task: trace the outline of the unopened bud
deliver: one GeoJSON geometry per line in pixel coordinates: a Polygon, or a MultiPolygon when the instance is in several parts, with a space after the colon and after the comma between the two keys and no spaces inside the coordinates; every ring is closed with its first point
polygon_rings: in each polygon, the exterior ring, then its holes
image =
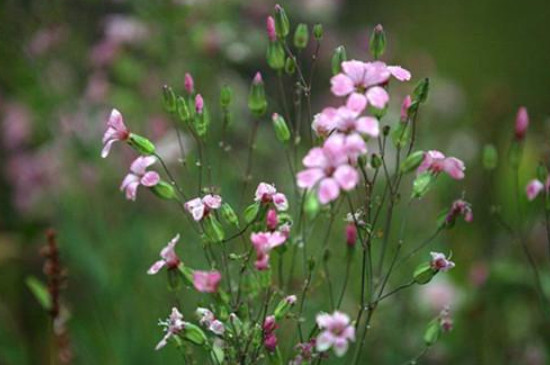
{"type": "Polygon", "coordinates": [[[294,295],[290,295],[282,299],[277,305],[274,311],[274,319],[277,320],[281,320],[290,310],[295,304],[298,298],[294,295]]]}
{"type": "Polygon", "coordinates": [[[273,231],[278,227],[279,221],[278,216],[276,210],[272,208],[268,211],[266,219],[266,223],[268,230],[273,231]]]}
{"type": "Polygon", "coordinates": [[[413,92],[413,103],[411,104],[418,103],[422,103],[426,101],[428,96],[429,86],[429,80],[430,79],[426,78],[420,81],[419,81],[415,88],[413,92]]]}
{"type": "Polygon", "coordinates": [[[148,139],[137,134],[131,133],[128,139],[128,144],[133,148],[139,153],[145,155],[149,155],[154,154],[155,150],[154,144],[148,139]]]}
{"type": "Polygon", "coordinates": [[[380,156],[378,154],[374,153],[373,153],[371,157],[371,164],[372,168],[376,169],[380,167],[382,164],[382,160],[380,156]]]}
{"type": "Polygon", "coordinates": [[[275,4],[275,25],[276,33],[279,38],[283,38],[287,36],[289,33],[290,25],[289,20],[285,11],[278,3],[276,6],[275,4]]]}
{"type": "Polygon", "coordinates": [[[231,206],[227,203],[223,203],[221,207],[221,214],[225,221],[233,225],[238,226],[239,224],[238,218],[235,212],[231,206]]]}
{"type": "Polygon", "coordinates": [[[346,242],[349,247],[354,247],[356,243],[357,239],[357,228],[355,224],[350,222],[346,226],[346,242]]]}
{"type": "Polygon", "coordinates": [[[425,155],[424,151],[416,151],[412,153],[401,163],[400,168],[400,172],[403,173],[407,173],[412,171],[418,168],[424,159],[424,155],[425,155]]]}
{"type": "Polygon", "coordinates": [[[341,66],[342,62],[346,61],[347,57],[346,50],[344,46],[338,46],[334,51],[331,61],[333,75],[335,75],[341,72],[341,66]]]}
{"type": "Polygon", "coordinates": [[[418,266],[415,270],[413,276],[414,280],[416,283],[421,285],[426,284],[431,281],[433,277],[437,274],[438,271],[431,266],[430,263],[423,263],[418,266]]]}
{"type": "Polygon", "coordinates": [[[223,108],[228,108],[232,101],[232,96],[233,92],[230,86],[226,85],[223,85],[220,92],[220,103],[223,108]]]}
{"type": "Polygon", "coordinates": [[[370,39],[370,50],[372,55],[375,59],[379,59],[383,54],[385,50],[386,46],[386,38],[385,33],[381,24],[375,25],[375,27],[370,39]]]}
{"type": "Polygon", "coordinates": [[[268,37],[271,42],[275,41],[277,38],[275,26],[275,21],[273,17],[272,16],[268,16],[266,20],[266,28],[268,37]]]}
{"type": "Polygon", "coordinates": [[[204,103],[203,96],[202,98],[201,94],[197,94],[195,97],[195,110],[197,114],[201,114],[203,113],[204,103]]]}
{"type": "Polygon", "coordinates": [[[304,23],[300,23],[296,28],[294,35],[294,39],[293,39],[295,47],[299,49],[303,49],[306,48],[309,40],[309,33],[308,26],[304,23]]]}
{"type": "Polygon", "coordinates": [[[486,170],[493,170],[497,167],[498,163],[498,154],[497,150],[494,145],[490,144],[484,146],[483,151],[483,165],[486,170]]]}
{"type": "Polygon", "coordinates": [[[176,106],[177,114],[180,120],[185,123],[189,122],[191,118],[191,114],[187,105],[186,101],[182,96],[178,96],[176,102],[176,106]]]}
{"type": "Polygon", "coordinates": [[[318,41],[322,40],[324,32],[322,24],[318,23],[319,24],[315,24],[313,28],[313,34],[316,40],[318,41]]]}
{"type": "Polygon", "coordinates": [[[275,70],[282,70],[285,65],[285,52],[282,44],[278,41],[274,41],[269,43],[266,53],[266,57],[269,67],[275,70]]]}
{"type": "Polygon", "coordinates": [[[527,109],[524,107],[520,107],[518,111],[516,116],[515,131],[515,136],[516,140],[521,141],[525,138],[525,136],[529,123],[529,119],[527,109]]]}
{"type": "Polygon", "coordinates": [[[257,118],[262,117],[266,113],[267,109],[267,102],[265,94],[264,84],[260,71],[255,76],[252,83],[249,95],[248,101],[248,105],[249,109],[257,118]]]}
{"type": "Polygon", "coordinates": [[[409,109],[412,103],[412,100],[410,95],[407,95],[404,99],[401,106],[401,121],[402,123],[406,123],[408,120],[409,113],[409,109]]]}
{"type": "Polygon", "coordinates": [[[175,112],[176,108],[176,97],[174,92],[170,86],[164,85],[163,88],[163,101],[166,111],[171,112],[169,113],[175,112]]]}
{"type": "Polygon", "coordinates": [[[164,181],[160,181],[160,182],[150,188],[150,189],[154,194],[160,198],[168,200],[174,199],[176,196],[174,187],[170,184],[164,181]]]}
{"type": "Polygon", "coordinates": [[[287,57],[285,63],[285,72],[289,75],[291,75],[295,73],[296,69],[296,63],[294,59],[295,58],[287,57]]]}
{"type": "Polygon", "coordinates": [[[194,80],[191,74],[189,73],[185,73],[184,82],[184,87],[187,93],[189,94],[193,94],[194,92],[194,80]]]}
{"type": "Polygon", "coordinates": [[[275,112],[272,116],[273,125],[277,139],[281,142],[284,143],[290,140],[290,131],[288,127],[284,118],[275,112]]]}

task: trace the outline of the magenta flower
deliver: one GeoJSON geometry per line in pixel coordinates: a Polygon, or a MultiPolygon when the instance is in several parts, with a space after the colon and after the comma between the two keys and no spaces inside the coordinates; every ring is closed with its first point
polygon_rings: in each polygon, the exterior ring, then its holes
{"type": "Polygon", "coordinates": [[[408,111],[410,107],[412,104],[412,100],[410,95],[407,95],[404,99],[401,106],[401,122],[406,123],[408,119],[408,111]]]}
{"type": "Polygon", "coordinates": [[[526,107],[520,107],[517,113],[515,127],[515,135],[516,139],[520,141],[524,139],[529,123],[529,118],[526,107]]]}
{"type": "Polygon", "coordinates": [[[318,314],[316,318],[317,324],[321,331],[322,331],[317,338],[316,345],[317,351],[324,352],[332,348],[337,357],[341,357],[346,353],[349,345],[349,341],[355,341],[355,328],[351,325],[349,316],[336,310],[332,315],[325,313],[318,314]]]}
{"type": "Polygon", "coordinates": [[[200,221],[206,217],[213,210],[220,209],[222,202],[222,198],[218,195],[207,194],[202,198],[196,198],[189,201],[184,204],[185,209],[190,213],[195,221],[200,221]]]}
{"type": "Polygon", "coordinates": [[[356,225],[352,222],[347,224],[345,229],[346,237],[346,242],[349,247],[351,247],[355,246],[357,239],[357,234],[358,234],[356,225]]]}
{"type": "Polygon", "coordinates": [[[268,229],[268,230],[273,231],[276,229],[279,223],[277,212],[275,209],[271,209],[267,212],[266,221],[266,225],[268,229]]]}
{"type": "Polygon", "coordinates": [[[105,159],[109,153],[113,143],[117,141],[127,141],[130,135],[130,132],[125,125],[122,115],[117,109],[113,109],[108,120],[107,125],[107,129],[104,134],[102,141],[104,146],[102,150],[101,155],[105,159]]]}
{"type": "Polygon", "coordinates": [[[346,134],[353,133],[358,133],[372,137],[378,137],[379,133],[379,123],[376,118],[369,116],[360,117],[360,111],[357,111],[357,106],[350,105],[349,100],[353,100],[357,94],[353,94],[348,101],[348,106],[344,106],[336,109],[331,107],[325,108],[321,113],[316,115],[313,122],[312,127],[318,136],[328,136],[333,130],[337,130],[346,134]]]}
{"type": "Polygon", "coordinates": [[[464,221],[468,222],[468,223],[473,221],[473,213],[470,204],[462,199],[458,199],[453,202],[450,210],[446,217],[446,223],[450,224],[454,223],[457,217],[461,215],[464,217],[464,221]]]}
{"type": "Polygon", "coordinates": [[[180,236],[178,233],[160,252],[161,259],[155,262],[150,268],[147,272],[149,275],[153,275],[159,272],[165,265],[168,270],[174,269],[178,267],[181,261],[175,252],[175,246],[179,240],[180,236]]]}
{"type": "Polygon", "coordinates": [[[282,193],[278,193],[274,185],[268,184],[262,181],[258,186],[255,193],[255,201],[260,202],[264,204],[268,204],[273,202],[278,211],[286,211],[288,208],[288,202],[286,196],[282,193]]]}
{"type": "Polygon", "coordinates": [[[221,274],[217,271],[193,271],[193,284],[196,290],[200,292],[207,293],[214,293],[218,290],[218,286],[221,279],[221,274]]]}
{"type": "Polygon", "coordinates": [[[264,346],[268,351],[272,352],[276,349],[278,342],[277,338],[274,332],[279,326],[278,326],[273,315],[271,315],[266,317],[264,321],[263,328],[264,342],[264,346]]]}
{"type": "Polygon", "coordinates": [[[130,167],[130,173],[127,174],[120,187],[120,191],[125,191],[126,197],[129,200],[135,201],[137,194],[137,189],[140,184],[147,187],[152,187],[156,185],[160,182],[160,177],[158,173],[154,171],[146,171],[147,168],[156,162],[156,158],[153,156],[140,156],[134,160],[130,167]]]}
{"type": "Polygon", "coordinates": [[[464,173],[465,167],[464,163],[460,160],[454,157],[446,157],[442,152],[435,150],[430,150],[424,154],[424,160],[418,168],[416,173],[421,173],[425,171],[429,171],[435,174],[438,174],[443,171],[445,172],[454,179],[459,180],[464,178],[464,173]]]}
{"type": "Polygon", "coordinates": [[[445,272],[455,267],[455,263],[447,259],[445,255],[443,253],[433,252],[429,253],[431,254],[432,258],[430,262],[430,266],[435,270],[445,272]]]}
{"type": "Polygon", "coordinates": [[[195,109],[197,114],[202,114],[203,112],[204,104],[204,100],[200,93],[195,96],[195,109]]]}
{"type": "Polygon", "coordinates": [[[189,94],[193,94],[194,90],[194,80],[191,74],[189,73],[185,73],[184,82],[184,87],[187,93],[189,94]]]}
{"type": "Polygon", "coordinates": [[[540,181],[538,179],[534,179],[528,182],[527,186],[526,187],[526,192],[528,200],[530,201],[534,200],[544,189],[547,193],[550,189],[550,177],[548,177],[546,181],[546,184],[544,184],[540,181]]]}
{"type": "Polygon", "coordinates": [[[155,350],[159,350],[166,346],[167,342],[172,336],[176,335],[183,330],[185,326],[185,322],[183,320],[183,315],[179,312],[177,308],[173,307],[171,313],[169,317],[166,321],[159,321],[160,325],[164,326],[166,334],[165,335],[155,348],[155,350]]]}
{"type": "Polygon", "coordinates": [[[287,237],[282,233],[278,231],[273,232],[259,232],[251,234],[251,241],[254,248],[256,252],[256,258],[255,265],[256,269],[261,270],[265,270],[269,268],[269,255],[270,251],[276,247],[282,245],[286,241],[287,237]]]}
{"type": "Polygon", "coordinates": [[[338,198],[340,190],[349,191],[355,188],[359,180],[359,174],[351,164],[356,162],[358,155],[366,153],[366,145],[362,138],[356,134],[345,136],[341,134],[332,134],[324,143],[323,147],[318,147],[312,148],[304,158],[303,163],[307,169],[302,171],[297,174],[297,183],[300,188],[312,188],[319,184],[318,197],[321,204],[326,204],[338,198]]]}
{"type": "Polygon", "coordinates": [[[268,37],[271,42],[276,41],[277,38],[275,28],[275,22],[273,17],[272,16],[268,16],[266,20],[266,28],[268,36],[268,37]]]}

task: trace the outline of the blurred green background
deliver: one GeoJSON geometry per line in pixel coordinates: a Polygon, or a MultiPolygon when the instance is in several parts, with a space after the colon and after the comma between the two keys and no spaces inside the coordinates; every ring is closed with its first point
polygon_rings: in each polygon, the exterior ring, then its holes
{"type": "MultiPolygon", "coordinates": [[[[106,117],[113,106],[121,110],[132,129],[155,140],[161,154],[174,163],[178,152],[170,119],[161,106],[161,86],[167,83],[182,92],[184,72],[192,72],[197,87],[213,110],[213,131],[210,147],[214,157],[213,176],[225,199],[239,207],[240,174],[252,119],[246,109],[248,85],[256,70],[264,71],[268,93],[275,99],[277,85],[264,60],[266,41],[264,23],[274,4],[270,1],[208,0],[67,1],[3,0],[0,6],[0,101],[2,169],[0,179],[0,364],[43,364],[49,357],[49,320],[23,282],[30,274],[42,278],[39,248],[45,241],[43,231],[50,226],[58,231],[63,261],[68,268],[68,286],[65,298],[72,314],[69,325],[76,364],[162,364],[179,358],[176,350],[153,351],[162,334],[156,320],[165,317],[174,300],[163,279],[144,274],[162,246],[179,231],[183,236],[178,249],[182,259],[206,268],[198,245],[177,207],[160,202],[145,190],[139,191],[137,203],[127,202],[117,189],[134,154],[117,144],[106,161],[99,157],[106,117]],[[217,148],[220,132],[218,93],[224,83],[235,89],[234,119],[228,135],[233,148],[230,157],[217,148]]],[[[324,23],[325,31],[313,102],[316,113],[329,101],[330,56],[336,45],[345,44],[350,58],[367,59],[369,32],[376,23],[383,23],[389,39],[387,62],[404,66],[413,72],[413,82],[428,76],[432,85],[429,101],[420,118],[419,148],[436,148],[466,160],[468,178],[458,184],[445,181],[423,201],[412,206],[415,211],[408,238],[412,243],[428,237],[435,229],[437,214],[463,193],[473,204],[475,219],[471,225],[461,224],[438,239],[433,247],[452,252],[458,269],[428,286],[399,295],[377,313],[364,355],[365,364],[400,364],[421,350],[423,327],[447,300],[452,302],[456,328],[431,350],[424,361],[430,364],[550,364],[550,329],[542,318],[528,267],[519,246],[496,223],[490,207],[501,204],[503,218],[518,223],[511,172],[506,163],[516,109],[523,104],[529,109],[531,124],[525,151],[521,185],[535,176],[535,166],[548,155],[550,88],[550,43],[548,39],[550,3],[544,0],[508,1],[423,1],[303,0],[282,2],[293,22],[324,23]],[[493,142],[501,152],[499,168],[490,175],[481,168],[480,153],[484,144],[493,142]]],[[[293,182],[279,156],[282,152],[268,123],[261,124],[253,181],[275,181],[280,190],[291,192],[293,182]]],[[[529,248],[535,253],[547,288],[550,281],[544,227],[535,207],[524,202],[529,248]]],[[[306,313],[310,320],[323,304],[323,293],[317,290],[306,313]]],[[[189,291],[184,294],[184,314],[190,317],[198,298],[189,291]]],[[[331,264],[335,270],[342,267],[344,253],[336,253],[331,264]]],[[[395,285],[403,282],[414,266],[393,281],[395,285]]],[[[352,313],[354,298],[345,298],[345,307],[352,313]]],[[[396,88],[398,95],[404,95],[413,85],[396,88]]],[[[270,100],[270,112],[281,108],[275,100],[270,100]]],[[[344,227],[341,221],[334,234],[337,240],[344,227]]],[[[397,113],[398,97],[394,97],[391,108],[397,113]]],[[[335,271],[336,282],[341,283],[341,272],[335,271]]],[[[191,178],[182,172],[182,184],[191,178]]]]}

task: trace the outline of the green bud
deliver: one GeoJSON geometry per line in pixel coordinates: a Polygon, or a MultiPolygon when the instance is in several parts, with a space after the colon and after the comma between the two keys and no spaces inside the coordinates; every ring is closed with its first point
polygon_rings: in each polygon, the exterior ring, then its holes
{"type": "Polygon", "coordinates": [[[385,33],[381,24],[375,25],[375,27],[370,39],[370,51],[375,60],[380,58],[384,53],[386,46],[386,38],[385,33]]]}
{"type": "Polygon", "coordinates": [[[214,215],[210,214],[207,218],[203,220],[203,224],[204,230],[209,239],[215,242],[222,242],[225,237],[225,233],[223,227],[214,215]]]}
{"type": "Polygon", "coordinates": [[[279,4],[275,5],[275,27],[276,33],[279,38],[284,38],[289,34],[290,28],[290,23],[285,11],[279,4]]]}
{"type": "Polygon", "coordinates": [[[420,103],[424,103],[427,99],[429,88],[429,80],[430,79],[426,78],[417,83],[413,92],[413,104],[415,104],[415,102],[420,103]]]}
{"type": "Polygon", "coordinates": [[[169,112],[172,113],[176,111],[176,97],[174,92],[170,86],[164,85],[162,89],[163,95],[163,101],[165,109],[169,112]]]}
{"type": "Polygon", "coordinates": [[[316,261],[315,261],[314,257],[310,257],[308,260],[308,269],[310,272],[313,271],[316,265],[316,261]]]}
{"type": "Polygon", "coordinates": [[[416,151],[412,153],[401,163],[400,168],[400,172],[403,173],[407,173],[412,171],[418,168],[424,159],[424,155],[425,155],[424,151],[416,151]]]}
{"type": "Polygon", "coordinates": [[[194,125],[196,132],[199,137],[202,137],[206,135],[210,122],[210,118],[208,110],[205,106],[201,114],[196,114],[194,121],[194,125]]]}
{"type": "Polygon", "coordinates": [[[176,100],[176,106],[177,114],[180,120],[185,123],[189,122],[192,116],[189,109],[186,101],[182,96],[178,96],[176,100]]]}
{"type": "Polygon", "coordinates": [[[382,129],[382,132],[384,136],[388,136],[391,130],[391,127],[389,125],[385,125],[382,129]]]}
{"type": "Polygon", "coordinates": [[[244,216],[246,223],[250,223],[254,221],[259,213],[260,206],[261,205],[257,202],[250,205],[246,208],[245,207],[244,216]]]}
{"type": "Polygon", "coordinates": [[[274,315],[276,320],[279,320],[283,318],[290,310],[295,304],[297,299],[295,295],[291,295],[282,299],[277,305],[274,311],[274,315]]]}
{"type": "Polygon", "coordinates": [[[311,219],[316,216],[319,211],[321,207],[316,194],[312,191],[311,190],[306,193],[304,207],[304,211],[309,218],[311,219]]]}
{"type": "Polygon", "coordinates": [[[483,151],[483,167],[487,170],[493,170],[497,167],[498,163],[498,152],[494,145],[490,144],[488,144],[484,146],[483,151]]]}
{"type": "Polygon", "coordinates": [[[221,207],[221,214],[225,221],[230,224],[235,225],[237,228],[239,225],[239,221],[237,216],[235,212],[231,206],[227,203],[223,203],[221,207]]]}
{"type": "Polygon", "coordinates": [[[167,182],[161,180],[159,183],[151,187],[150,189],[154,194],[160,198],[164,199],[169,200],[176,198],[176,195],[175,190],[173,186],[167,182]]]}
{"type": "Polygon", "coordinates": [[[318,23],[319,24],[315,24],[313,28],[313,34],[315,38],[317,41],[321,41],[323,37],[323,33],[324,33],[322,24],[318,23]]]}
{"type": "Polygon", "coordinates": [[[420,198],[424,196],[429,190],[432,186],[436,179],[435,175],[428,171],[427,171],[418,175],[414,181],[413,184],[412,198],[420,198]]]}
{"type": "Polygon", "coordinates": [[[306,48],[309,40],[309,32],[307,24],[303,23],[300,23],[296,28],[294,35],[294,39],[293,39],[295,47],[298,49],[302,49],[306,48]]]}
{"type": "Polygon", "coordinates": [[[230,86],[226,85],[223,85],[220,92],[220,105],[224,108],[228,108],[232,101],[233,92],[230,86]]]}
{"type": "Polygon", "coordinates": [[[331,60],[332,70],[333,75],[335,75],[341,72],[341,63],[347,60],[346,50],[344,46],[340,46],[335,49],[331,60]]]}
{"type": "Polygon", "coordinates": [[[284,143],[288,142],[290,138],[290,131],[288,127],[284,118],[275,112],[272,116],[273,125],[277,139],[281,142],[284,143]]]}
{"type": "Polygon", "coordinates": [[[433,319],[428,325],[425,330],[423,338],[426,345],[427,346],[431,346],[436,343],[439,338],[441,334],[441,327],[439,322],[438,319],[433,319]]]}
{"type": "Polygon", "coordinates": [[[427,262],[420,264],[415,270],[413,275],[414,281],[418,284],[422,285],[426,284],[431,281],[433,277],[437,274],[437,270],[435,270],[431,267],[429,262],[427,262]]]}
{"type": "Polygon", "coordinates": [[[266,113],[267,109],[267,102],[265,94],[264,83],[262,78],[261,73],[257,72],[255,76],[251,85],[248,101],[248,105],[249,109],[254,116],[258,118],[262,117],[266,113]]]}
{"type": "Polygon", "coordinates": [[[275,70],[280,70],[284,68],[285,64],[285,51],[281,42],[277,41],[269,42],[266,54],[267,64],[268,62],[269,67],[275,70]]]}
{"type": "Polygon", "coordinates": [[[296,69],[296,63],[294,59],[290,57],[288,57],[286,58],[285,67],[285,72],[289,75],[291,75],[295,73],[296,69]]]}
{"type": "Polygon", "coordinates": [[[148,139],[137,134],[131,133],[128,140],[128,144],[133,148],[139,153],[145,155],[150,155],[155,153],[155,147],[153,143],[148,139]]]}
{"type": "Polygon", "coordinates": [[[376,169],[377,168],[378,168],[382,165],[382,161],[381,157],[378,154],[374,153],[373,153],[371,157],[371,166],[376,169]]]}
{"type": "Polygon", "coordinates": [[[186,340],[200,346],[207,344],[207,338],[201,328],[187,321],[184,326],[183,331],[182,337],[186,340]]]}

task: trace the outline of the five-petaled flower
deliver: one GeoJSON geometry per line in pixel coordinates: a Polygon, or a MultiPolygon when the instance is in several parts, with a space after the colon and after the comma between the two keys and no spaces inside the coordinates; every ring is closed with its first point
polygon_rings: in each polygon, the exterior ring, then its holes
{"type": "Polygon", "coordinates": [[[255,201],[260,202],[264,204],[268,204],[273,202],[278,211],[286,211],[288,208],[288,202],[286,196],[282,193],[277,192],[276,188],[272,185],[264,182],[260,182],[258,186],[255,193],[255,201]]]}
{"type": "Polygon", "coordinates": [[[337,130],[343,133],[357,133],[371,137],[378,137],[380,132],[378,120],[371,116],[360,116],[361,111],[359,106],[350,105],[350,100],[354,101],[356,93],[349,98],[348,105],[337,108],[330,107],[323,109],[323,111],[315,116],[312,125],[313,130],[320,136],[328,136],[333,130],[337,130]]]}
{"type": "Polygon", "coordinates": [[[184,204],[185,209],[192,215],[195,221],[199,221],[206,217],[213,210],[220,209],[222,202],[222,198],[218,195],[207,194],[202,198],[196,198],[189,201],[184,204]]]}
{"type": "Polygon", "coordinates": [[[264,270],[268,269],[269,265],[269,254],[272,249],[283,244],[286,240],[288,236],[278,231],[273,232],[259,232],[251,234],[251,241],[256,252],[256,258],[255,265],[256,269],[260,270],[264,270]]]}
{"type": "Polygon", "coordinates": [[[193,285],[198,292],[209,293],[214,293],[218,290],[218,286],[221,279],[221,274],[217,271],[197,271],[197,270],[193,272],[193,285]]]}
{"type": "Polygon", "coordinates": [[[127,174],[120,187],[120,191],[125,191],[126,197],[129,200],[135,201],[137,193],[138,186],[141,185],[148,187],[152,187],[156,185],[160,182],[160,177],[158,173],[154,171],[146,171],[147,168],[156,162],[156,157],[152,156],[138,156],[133,162],[130,167],[130,173],[127,174]]]}
{"type": "Polygon", "coordinates": [[[435,270],[445,272],[455,267],[455,263],[446,258],[445,254],[436,252],[432,252],[430,253],[432,257],[432,258],[430,262],[430,266],[435,270]]]}
{"type": "Polygon", "coordinates": [[[526,192],[528,200],[530,201],[534,200],[544,189],[547,193],[550,189],[550,177],[548,177],[545,184],[543,184],[540,180],[536,179],[530,180],[527,185],[526,188],[526,192]]]}
{"type": "Polygon", "coordinates": [[[351,325],[349,316],[336,310],[333,314],[321,313],[317,315],[316,320],[318,326],[322,331],[317,338],[316,347],[319,352],[323,352],[332,348],[335,354],[339,357],[343,356],[347,351],[349,341],[355,341],[355,329],[353,325],[351,325]]]}
{"type": "Polygon", "coordinates": [[[173,307],[171,313],[169,317],[166,321],[160,321],[159,324],[165,327],[165,335],[157,345],[154,349],[158,350],[166,346],[167,342],[172,336],[176,335],[183,330],[185,326],[185,322],[183,320],[183,315],[179,312],[177,308],[173,307]]]}
{"type": "Polygon", "coordinates": [[[442,152],[435,150],[430,150],[425,153],[423,162],[420,165],[417,170],[418,173],[429,171],[435,174],[438,174],[443,171],[447,173],[448,175],[454,179],[459,180],[464,178],[465,165],[462,161],[454,157],[446,157],[442,152]]]}
{"type": "Polygon", "coordinates": [[[150,268],[147,273],[151,275],[158,273],[165,265],[167,269],[174,269],[178,267],[180,263],[180,259],[175,252],[175,246],[179,240],[180,236],[178,233],[160,252],[161,259],[155,262],[150,268]]]}
{"type": "Polygon", "coordinates": [[[104,134],[102,141],[104,146],[102,150],[101,155],[105,159],[109,153],[113,143],[117,141],[126,141],[130,136],[130,132],[124,123],[123,116],[117,109],[113,109],[109,117],[107,124],[107,129],[104,134]]]}

